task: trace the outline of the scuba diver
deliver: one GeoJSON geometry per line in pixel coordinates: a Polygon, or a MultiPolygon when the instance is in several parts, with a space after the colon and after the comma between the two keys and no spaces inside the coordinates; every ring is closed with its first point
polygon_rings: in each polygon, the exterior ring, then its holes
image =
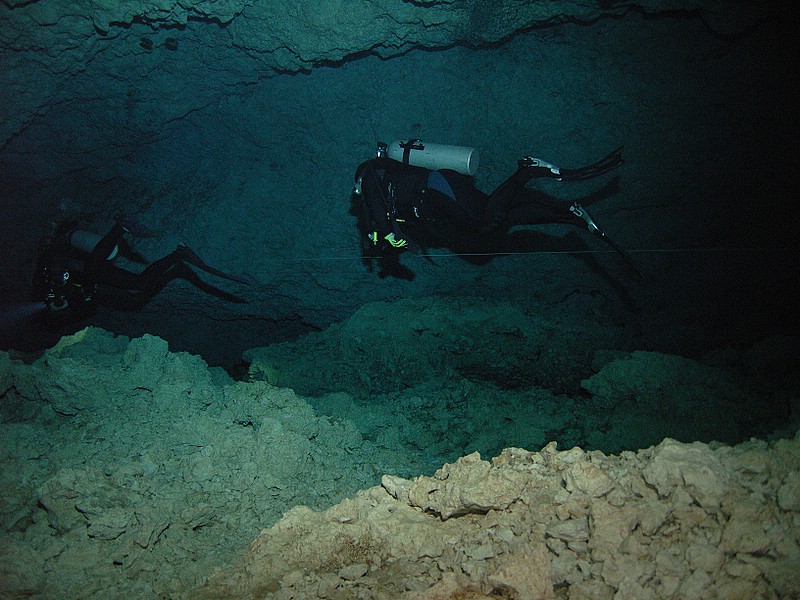
{"type": "Polygon", "coordinates": [[[64,319],[78,319],[88,316],[98,304],[125,310],[135,310],[141,308],[170,281],[178,277],[186,279],[208,292],[233,302],[245,302],[240,298],[204,283],[188,265],[192,265],[212,275],[243,284],[249,283],[244,277],[225,273],[211,267],[202,261],[198,255],[185,245],[180,245],[171,253],[151,263],[139,274],[113,265],[114,259],[118,256],[125,232],[145,238],[152,236],[118,217],[112,229],[104,236],[79,228],[77,220],[58,225],[53,233],[40,242],[38,259],[33,284],[33,299],[44,304],[48,316],[64,319]]]}
{"type": "Polygon", "coordinates": [[[360,226],[366,231],[364,253],[365,259],[386,258],[389,269],[397,269],[399,254],[417,245],[420,239],[446,240],[440,245],[466,247],[472,250],[487,248],[496,251],[500,241],[515,225],[536,225],[564,223],[586,229],[614,249],[641,279],[641,274],[627,254],[608,236],[578,201],[568,204],[525,187],[534,178],[548,178],[564,181],[579,181],[602,175],[622,165],[621,146],[593,164],[573,169],[562,168],[538,158],[524,157],[518,161],[518,169],[489,195],[475,188],[473,177],[478,167],[477,149],[424,143],[417,139],[395,141],[390,145],[379,143],[376,157],[359,165],[355,177],[354,196],[361,198],[364,212],[360,226]]]}

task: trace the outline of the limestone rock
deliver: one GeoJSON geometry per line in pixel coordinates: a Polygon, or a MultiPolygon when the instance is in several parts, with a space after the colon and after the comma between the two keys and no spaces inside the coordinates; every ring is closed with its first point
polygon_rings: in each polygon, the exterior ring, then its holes
{"type": "Polygon", "coordinates": [[[482,460],[477,452],[459,459],[454,465],[445,465],[432,477],[421,477],[416,480],[409,491],[409,500],[412,505],[437,514],[443,519],[471,513],[483,514],[491,510],[503,510],[519,499],[527,479],[524,475],[493,468],[491,464],[482,460]]]}
{"type": "Polygon", "coordinates": [[[719,506],[730,485],[730,475],[719,460],[713,456],[708,456],[704,446],[698,443],[684,444],[667,439],[654,449],[653,458],[643,471],[644,479],[656,488],[661,496],[668,496],[675,490],[683,489],[703,508],[714,508],[719,506]]]}
{"type": "MultiPolygon", "coordinates": [[[[277,598],[303,597],[308,584],[296,578],[283,579],[295,566],[276,567],[275,555],[292,556],[298,566],[305,565],[308,581],[327,581],[331,568],[342,569],[342,553],[325,540],[339,540],[341,532],[361,548],[383,549],[371,555],[369,578],[355,587],[340,576],[336,588],[341,597],[379,598],[384,596],[433,598],[442,593],[468,598],[505,596],[520,598],[555,598],[556,590],[570,598],[608,599],[621,596],[641,598],[765,597],[774,599],[800,593],[797,581],[790,573],[799,555],[797,522],[776,510],[777,481],[759,501],[735,482],[741,475],[728,473],[729,488],[720,496],[717,492],[720,458],[731,449],[714,450],[703,444],[681,445],[668,439],[661,445],[624,458],[592,456],[598,472],[619,482],[613,493],[625,495],[624,503],[575,488],[563,498],[561,483],[565,468],[589,464],[586,454],[574,450],[560,453],[550,447],[537,454],[512,448],[490,464],[472,455],[443,468],[435,477],[415,480],[409,505],[401,491],[391,496],[377,487],[322,513],[291,511],[271,530],[263,533],[237,566],[214,577],[191,597],[199,599],[248,594],[253,587],[246,581],[268,577],[277,598]],[[460,489],[467,499],[469,487],[497,484],[501,472],[523,474],[542,491],[537,503],[523,502],[507,503],[508,491],[499,487],[495,506],[484,512],[489,500],[453,502],[459,494],[445,493],[450,502],[422,503],[415,496],[429,490],[434,496],[450,484],[449,492],[460,489]],[[643,499],[627,482],[636,478],[620,477],[622,471],[644,471],[669,504],[658,498],[643,499]],[[422,532],[446,542],[433,554],[420,552],[422,532]],[[693,475],[708,472],[714,480],[706,490],[693,475]],[[385,537],[386,519],[391,514],[397,526],[391,539],[385,537]],[[560,519],[557,506],[571,506],[572,518],[560,519]],[[397,586],[397,564],[403,564],[404,589],[397,586]],[[431,571],[432,556],[438,568],[431,571]],[[413,587],[413,595],[402,594],[413,587]]],[[[404,482],[385,480],[384,486],[398,491],[408,488],[404,482]]],[[[338,574],[362,573],[364,566],[356,562],[338,574]]],[[[800,451],[795,440],[792,452],[800,451]]]]}
{"type": "Polygon", "coordinates": [[[795,470],[789,473],[779,489],[777,498],[780,508],[796,512],[800,512],[800,472],[795,470]]]}
{"type": "MultiPolygon", "coordinates": [[[[560,452],[554,441],[536,452],[510,446],[489,462],[473,452],[441,467],[432,476],[404,477],[395,474],[412,462],[412,454],[364,438],[352,421],[325,416],[293,391],[261,381],[238,382],[215,375],[198,358],[169,352],[163,340],[150,336],[130,341],[91,328],[69,337],[31,364],[10,360],[10,386],[2,400],[39,406],[2,421],[0,444],[7,467],[0,472],[3,494],[0,592],[11,597],[74,597],[277,598],[435,598],[441,594],[466,598],[609,598],[792,597],[799,594],[800,523],[796,516],[800,437],[753,440],[734,446],[665,440],[656,446],[617,455],[574,447],[560,452]],[[253,542],[240,556],[243,540],[253,542]]],[[[417,406],[436,403],[419,395],[417,406]]],[[[469,387],[454,390],[460,402],[469,387]]]]}

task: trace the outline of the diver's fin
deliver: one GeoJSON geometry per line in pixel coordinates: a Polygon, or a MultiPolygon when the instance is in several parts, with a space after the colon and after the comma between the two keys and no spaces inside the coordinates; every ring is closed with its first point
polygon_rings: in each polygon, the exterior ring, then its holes
{"type": "Polygon", "coordinates": [[[574,181],[583,180],[598,176],[616,168],[623,163],[621,154],[625,146],[621,146],[593,164],[573,169],[562,168],[541,159],[532,157],[524,157],[518,161],[518,171],[509,179],[524,184],[533,178],[547,177],[565,181],[574,181]]]}
{"type": "Polygon", "coordinates": [[[189,263],[206,272],[221,278],[248,285],[251,284],[249,280],[243,276],[239,275],[229,274],[214,268],[205,263],[197,254],[186,245],[180,244],[175,251],[176,256],[185,262],[189,263]]]}
{"type": "Polygon", "coordinates": [[[644,276],[630,257],[630,256],[599,227],[592,217],[580,203],[574,202],[569,209],[571,213],[585,222],[590,233],[595,234],[620,255],[629,267],[636,275],[640,280],[644,281],[644,276]]]}
{"type": "Polygon", "coordinates": [[[628,253],[625,251],[615,242],[602,231],[598,230],[596,233],[601,239],[621,256],[628,266],[641,282],[645,280],[643,273],[638,268],[628,253]]]}
{"type": "Polygon", "coordinates": [[[621,154],[625,146],[621,146],[616,149],[601,159],[596,162],[586,166],[573,169],[569,169],[559,168],[560,179],[567,181],[573,181],[582,180],[598,176],[616,168],[623,163],[621,154]]]}

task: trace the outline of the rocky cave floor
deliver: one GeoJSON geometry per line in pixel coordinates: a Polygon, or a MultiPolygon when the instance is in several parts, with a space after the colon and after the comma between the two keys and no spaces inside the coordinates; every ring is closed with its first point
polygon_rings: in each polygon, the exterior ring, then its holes
{"type": "Polygon", "coordinates": [[[430,298],[365,305],[347,320],[296,340],[247,351],[249,373],[242,381],[190,354],[170,352],[166,341],[151,335],[130,339],[91,327],[66,338],[35,360],[0,352],[3,535],[0,539],[0,596],[7,598],[251,598],[786,598],[800,595],[800,437],[796,437],[798,339],[772,336],[742,348],[720,347],[696,357],[632,348],[620,325],[598,318],[574,322],[569,306],[561,312],[467,298],[430,298]]]}

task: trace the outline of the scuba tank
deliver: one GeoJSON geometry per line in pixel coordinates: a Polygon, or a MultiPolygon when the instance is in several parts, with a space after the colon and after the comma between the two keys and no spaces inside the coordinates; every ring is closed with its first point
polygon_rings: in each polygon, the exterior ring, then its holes
{"type": "MultiPolygon", "coordinates": [[[[70,246],[89,255],[104,236],[82,229],[74,229],[67,234],[67,239],[70,246]]],[[[113,260],[117,255],[119,251],[119,245],[116,243],[105,260],[113,260]]]]}
{"type": "Polygon", "coordinates": [[[449,169],[470,176],[474,176],[479,166],[479,152],[477,148],[423,142],[418,139],[411,139],[406,141],[397,140],[385,147],[385,155],[389,158],[408,165],[426,168],[432,170],[449,169]]]}

